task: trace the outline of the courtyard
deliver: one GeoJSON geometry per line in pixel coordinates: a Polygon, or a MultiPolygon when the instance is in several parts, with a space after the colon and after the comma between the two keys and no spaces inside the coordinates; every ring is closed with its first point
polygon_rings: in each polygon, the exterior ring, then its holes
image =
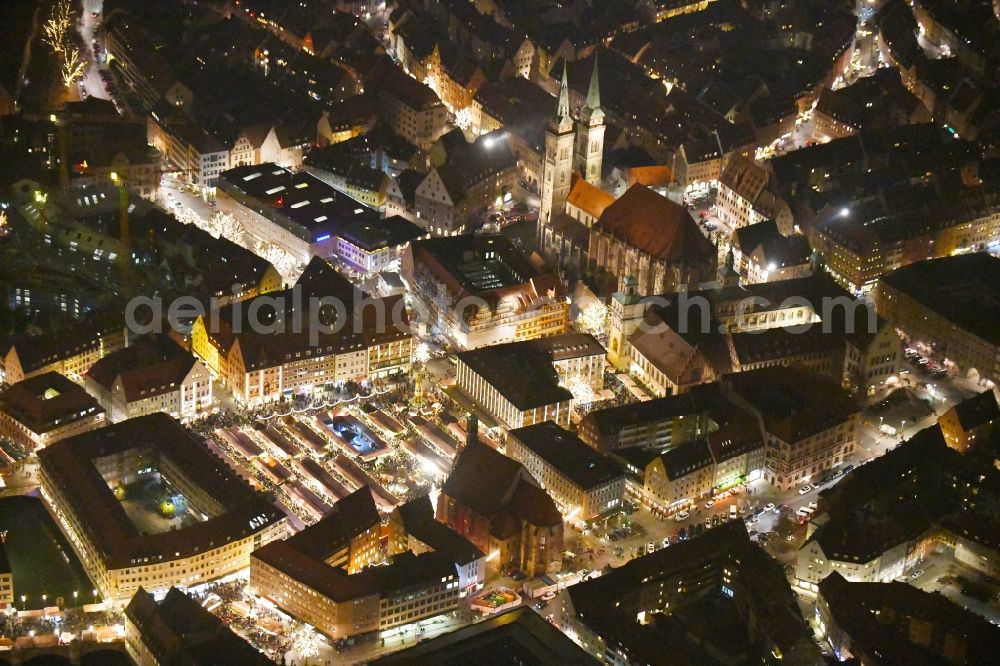
{"type": "Polygon", "coordinates": [[[161,474],[154,472],[134,482],[114,489],[129,519],[138,531],[143,534],[155,534],[184,528],[201,522],[189,505],[188,500],[166,481],[161,474]]]}

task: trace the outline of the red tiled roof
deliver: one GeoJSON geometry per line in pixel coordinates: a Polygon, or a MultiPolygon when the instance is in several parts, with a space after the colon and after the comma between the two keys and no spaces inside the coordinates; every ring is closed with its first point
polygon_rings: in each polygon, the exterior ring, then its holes
{"type": "Polygon", "coordinates": [[[689,263],[695,263],[713,259],[715,251],[711,243],[701,232],[685,208],[641,185],[634,185],[627,190],[625,194],[607,208],[599,219],[597,225],[605,232],[646,254],[661,260],[689,263]]]}

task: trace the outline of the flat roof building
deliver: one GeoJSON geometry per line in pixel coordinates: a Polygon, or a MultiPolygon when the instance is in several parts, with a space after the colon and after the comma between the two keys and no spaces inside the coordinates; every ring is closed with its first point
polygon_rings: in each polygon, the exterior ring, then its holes
{"type": "Polygon", "coordinates": [[[219,193],[236,203],[236,218],[247,233],[257,240],[283,249],[305,265],[314,256],[326,256],[332,253],[334,245],[331,239],[345,226],[359,221],[378,222],[378,213],[306,172],[293,172],[272,163],[244,166],[224,171],[219,177],[219,193]]]}

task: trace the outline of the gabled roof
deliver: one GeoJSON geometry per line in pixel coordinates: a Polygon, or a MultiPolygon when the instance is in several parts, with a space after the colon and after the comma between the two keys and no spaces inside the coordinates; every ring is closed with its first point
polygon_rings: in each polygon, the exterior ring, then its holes
{"type": "Polygon", "coordinates": [[[726,383],[761,415],[767,432],[790,444],[794,443],[844,422],[860,411],[856,404],[838,383],[798,365],[785,367],[773,366],[725,376],[726,383]]]}
{"type": "Polygon", "coordinates": [[[129,346],[105,356],[94,363],[87,371],[86,377],[110,392],[116,379],[123,374],[133,372],[179,358],[194,358],[166,335],[158,335],[138,340],[129,346]]]}
{"type": "Polygon", "coordinates": [[[658,260],[692,264],[704,262],[715,262],[715,250],[712,244],[702,233],[691,217],[686,208],[656,193],[642,185],[633,185],[616,201],[605,209],[595,226],[628,245],[658,260]]]}
{"type": "Polygon", "coordinates": [[[683,444],[662,454],[661,458],[668,480],[676,480],[713,464],[713,458],[707,442],[702,439],[683,444]]]}
{"type": "Polygon", "coordinates": [[[608,483],[622,476],[623,470],[607,458],[588,446],[574,434],[564,429],[551,420],[513,430],[508,433],[508,441],[513,438],[535,454],[581,489],[588,491],[608,483]]]}
{"type": "Polygon", "coordinates": [[[426,639],[399,652],[379,658],[373,663],[381,665],[425,663],[446,666],[457,666],[467,664],[487,664],[497,657],[497,648],[502,645],[507,656],[517,655],[521,663],[537,664],[541,666],[596,666],[599,662],[532,609],[521,606],[431,639],[426,639]]]}
{"type": "Polygon", "coordinates": [[[142,642],[152,653],[158,663],[194,666],[209,663],[219,666],[263,666],[273,662],[236,634],[221,620],[207,611],[200,603],[172,586],[162,601],[157,603],[151,594],[140,588],[126,607],[125,613],[131,623],[138,629],[142,642]]]}
{"type": "Polygon", "coordinates": [[[101,339],[122,331],[115,326],[109,326],[90,320],[77,323],[73,329],[54,333],[48,333],[38,336],[17,336],[11,345],[14,349],[23,372],[29,374],[37,370],[85,351],[97,348],[101,343],[101,339]]]}
{"type": "Polygon", "coordinates": [[[1000,408],[993,390],[986,390],[981,393],[956,404],[953,408],[962,427],[967,430],[974,429],[993,421],[1000,415],[1000,408]]]}
{"type": "Polygon", "coordinates": [[[583,179],[579,177],[574,184],[567,198],[567,204],[580,208],[595,218],[599,218],[609,206],[616,202],[614,197],[583,179]]]}
{"type": "Polygon", "coordinates": [[[743,253],[747,255],[751,254],[755,249],[766,241],[772,240],[781,236],[776,223],[773,219],[768,219],[758,223],[738,228],[734,234],[737,248],[743,253]]]}
{"type": "Polygon", "coordinates": [[[552,499],[532,482],[530,475],[520,463],[479,442],[472,442],[461,450],[456,459],[451,472],[441,490],[442,494],[471,509],[481,515],[492,519],[494,533],[504,533],[506,527],[523,520],[537,526],[553,526],[562,524],[562,518],[552,499]]]}

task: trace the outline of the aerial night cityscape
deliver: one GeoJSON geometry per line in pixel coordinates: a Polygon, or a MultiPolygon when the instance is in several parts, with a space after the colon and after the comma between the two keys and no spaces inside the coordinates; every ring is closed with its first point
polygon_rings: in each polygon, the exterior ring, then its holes
{"type": "Polygon", "coordinates": [[[333,666],[358,664],[472,666],[990,665],[1000,663],[1000,236],[1000,0],[0,0],[0,666],[333,666]]]}

